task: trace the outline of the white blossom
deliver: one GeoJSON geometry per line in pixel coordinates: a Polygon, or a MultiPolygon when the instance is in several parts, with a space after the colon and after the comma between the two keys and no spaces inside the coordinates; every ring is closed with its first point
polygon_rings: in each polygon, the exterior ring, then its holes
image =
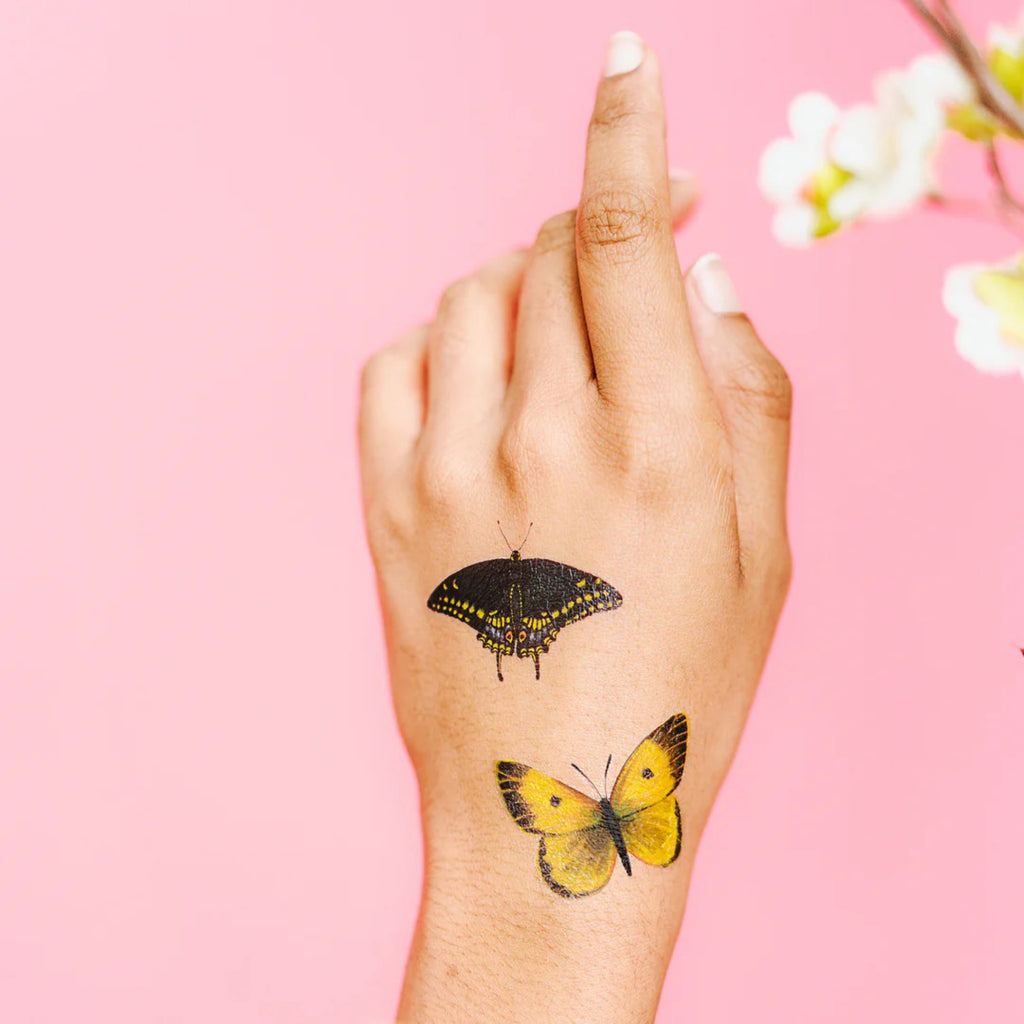
{"type": "Polygon", "coordinates": [[[828,97],[820,93],[808,92],[795,97],[789,106],[788,119],[791,136],[774,140],[763,153],[760,164],[759,185],[763,194],[779,207],[773,222],[773,232],[779,241],[788,245],[804,245],[835,230],[840,225],[830,219],[827,208],[827,193],[834,190],[830,178],[836,169],[831,167],[827,152],[828,140],[840,117],[840,110],[828,97]]]}
{"type": "Polygon", "coordinates": [[[804,93],[795,98],[788,113],[792,136],[773,141],[762,155],[759,180],[762,192],[779,207],[772,226],[777,239],[788,245],[806,244],[860,218],[881,218],[903,213],[937,190],[933,162],[942,136],[948,125],[948,110],[972,101],[972,87],[954,60],[939,54],[919,58],[904,71],[887,72],[876,79],[874,104],[862,103],[842,111],[821,93],[804,93]]]}
{"type": "Polygon", "coordinates": [[[958,354],[982,372],[1001,375],[1019,373],[1024,377],[1024,256],[1018,255],[1002,264],[988,265],[977,263],[954,266],[947,271],[943,292],[943,302],[948,312],[957,319],[955,342],[958,354]]]}

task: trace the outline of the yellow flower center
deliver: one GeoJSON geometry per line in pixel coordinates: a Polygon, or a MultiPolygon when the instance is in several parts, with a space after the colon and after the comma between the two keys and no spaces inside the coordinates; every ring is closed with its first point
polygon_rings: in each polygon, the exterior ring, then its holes
{"type": "Polygon", "coordinates": [[[1024,53],[1012,54],[995,47],[988,56],[988,64],[993,74],[1015,101],[1019,104],[1024,100],[1024,53]]]}
{"type": "Polygon", "coordinates": [[[1024,259],[1014,268],[1010,269],[986,271],[976,274],[974,281],[974,290],[979,299],[997,314],[1001,334],[1012,343],[1024,346],[1024,259]]]}
{"type": "MultiPolygon", "coordinates": [[[[952,105],[947,112],[947,124],[949,128],[960,133],[971,141],[988,143],[996,136],[1002,134],[1019,138],[1019,133],[1009,129],[999,120],[975,103],[952,105]]],[[[1017,104],[1024,103],[1024,51],[1014,54],[997,47],[988,53],[987,62],[993,75],[1017,104]]]]}
{"type": "Polygon", "coordinates": [[[819,238],[829,235],[841,227],[841,222],[832,217],[828,209],[829,199],[853,177],[852,173],[830,162],[814,173],[804,190],[804,198],[814,209],[817,214],[812,236],[819,238]]]}
{"type": "Polygon", "coordinates": [[[1003,130],[1003,126],[986,110],[972,103],[952,105],[947,112],[946,123],[949,128],[960,133],[970,141],[987,143],[1003,130]]]}

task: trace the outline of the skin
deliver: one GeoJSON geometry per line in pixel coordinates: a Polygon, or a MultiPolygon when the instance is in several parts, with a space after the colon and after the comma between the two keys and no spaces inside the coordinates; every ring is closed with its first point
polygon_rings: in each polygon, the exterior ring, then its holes
{"type": "Polygon", "coordinates": [[[742,314],[715,315],[704,302],[693,274],[680,270],[673,235],[696,199],[693,181],[671,182],[667,173],[663,101],[657,59],[649,50],[638,70],[600,80],[589,130],[580,207],[547,220],[531,249],[503,255],[445,290],[434,319],[374,356],[364,369],[360,431],[366,523],[377,570],[396,713],[420,786],[426,859],[422,905],[399,1008],[403,1022],[586,1020],[591,1024],[651,1021],[683,914],[694,856],[707,817],[736,749],[791,578],[785,500],[791,400],[787,376],[742,314]],[[683,852],[668,869],[635,862],[632,878],[618,864],[606,888],[579,901],[558,898],[540,881],[536,839],[515,827],[499,794],[492,769],[496,758],[516,759],[584,790],[571,761],[598,779],[611,752],[612,778],[643,736],[679,710],[690,715],[689,755],[677,796],[683,813],[683,852]],[[538,683],[530,660],[504,659],[505,683],[496,682],[493,659],[465,624],[427,610],[426,597],[444,576],[469,563],[507,553],[494,520],[499,518],[514,545],[534,522],[524,557],[550,557],[600,575],[623,592],[623,606],[566,627],[543,659],[538,683]]]}

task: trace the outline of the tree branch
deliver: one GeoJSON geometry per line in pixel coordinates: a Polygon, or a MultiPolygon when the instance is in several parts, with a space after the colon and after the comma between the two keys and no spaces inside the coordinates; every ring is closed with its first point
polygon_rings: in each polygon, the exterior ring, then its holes
{"type": "Polygon", "coordinates": [[[980,105],[1001,124],[1014,134],[1024,137],[1024,112],[995,77],[948,0],[934,0],[934,8],[925,0],[903,0],[907,5],[948,50],[974,85],[980,105]]]}
{"type": "Polygon", "coordinates": [[[911,9],[926,25],[941,42],[948,47],[952,45],[952,41],[949,37],[946,28],[923,0],[904,0],[911,9]]]}
{"type": "MultiPolygon", "coordinates": [[[[978,105],[1011,135],[1024,139],[1024,111],[993,74],[985,58],[979,51],[949,0],[903,0],[907,5],[951,54],[974,87],[978,105]]],[[[1018,235],[1024,230],[1024,203],[1012,192],[1002,169],[994,137],[985,143],[987,168],[996,187],[997,211],[1007,226],[1018,235]]],[[[929,203],[935,208],[955,212],[950,204],[937,196],[932,196],[929,203]]]]}

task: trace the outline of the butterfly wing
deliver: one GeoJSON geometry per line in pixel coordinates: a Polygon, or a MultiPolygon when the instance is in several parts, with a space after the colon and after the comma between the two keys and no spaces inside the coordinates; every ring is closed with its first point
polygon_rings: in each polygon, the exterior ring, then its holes
{"type": "Polygon", "coordinates": [[[520,658],[546,653],[561,628],[597,612],[615,609],[622,604],[622,596],[615,588],[598,577],[568,565],[547,559],[533,558],[521,562],[522,625],[527,637],[518,643],[516,652],[520,658]]]}
{"type": "Polygon", "coordinates": [[[666,866],[674,862],[681,850],[682,828],[680,809],[675,796],[669,796],[619,823],[627,851],[633,856],[651,865],[666,866]]]}
{"type": "Polygon", "coordinates": [[[567,898],[578,898],[592,894],[602,888],[612,876],[617,854],[609,832],[600,826],[564,835],[542,835],[539,844],[538,863],[543,880],[557,895],[567,898]]]}
{"type": "Polygon", "coordinates": [[[672,794],[678,785],[684,770],[688,737],[688,720],[685,714],[679,713],[671,717],[646,737],[637,747],[624,764],[614,785],[610,799],[614,813],[625,825],[632,816],[663,801],[672,794]]]}
{"type": "Polygon", "coordinates": [[[510,815],[524,831],[551,836],[573,833],[600,826],[602,819],[600,807],[596,800],[549,776],[524,764],[508,761],[501,761],[496,763],[496,775],[499,787],[510,815]]]}
{"type": "Polygon", "coordinates": [[[496,779],[510,815],[524,831],[540,835],[538,863],[543,881],[557,894],[569,899],[591,894],[605,885],[613,872],[616,854],[609,832],[603,825],[599,802],[527,765],[502,760],[496,764],[496,779]]]}
{"type": "Polygon", "coordinates": [[[477,630],[477,638],[489,650],[510,656],[514,653],[515,643],[506,636],[511,628],[510,605],[510,559],[492,559],[468,566],[450,575],[435,588],[426,602],[430,609],[453,617],[468,624],[477,630]]]}

